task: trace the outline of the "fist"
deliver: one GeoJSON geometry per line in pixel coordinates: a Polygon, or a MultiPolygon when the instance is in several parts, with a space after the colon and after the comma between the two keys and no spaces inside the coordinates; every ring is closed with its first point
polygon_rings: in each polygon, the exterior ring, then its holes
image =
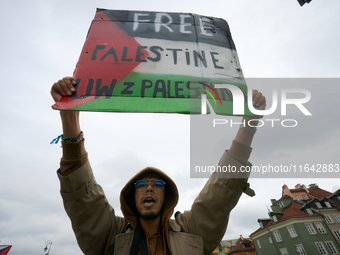
{"type": "Polygon", "coordinates": [[[76,84],[76,82],[74,78],[72,77],[63,77],[65,78],[61,79],[53,84],[50,92],[52,97],[55,102],[59,101],[63,96],[69,96],[76,91],[74,87],[76,84]]]}
{"type": "Polygon", "coordinates": [[[259,110],[265,110],[266,106],[266,100],[265,96],[262,95],[262,93],[256,90],[253,90],[252,93],[252,102],[254,106],[258,107],[259,110]]]}

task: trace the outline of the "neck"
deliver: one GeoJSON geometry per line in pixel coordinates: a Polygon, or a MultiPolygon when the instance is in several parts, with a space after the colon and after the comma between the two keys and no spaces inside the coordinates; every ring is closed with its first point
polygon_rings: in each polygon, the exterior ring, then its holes
{"type": "Polygon", "coordinates": [[[153,219],[146,219],[140,218],[140,222],[141,226],[143,229],[146,235],[150,235],[157,234],[159,229],[160,223],[160,214],[157,218],[153,219]]]}

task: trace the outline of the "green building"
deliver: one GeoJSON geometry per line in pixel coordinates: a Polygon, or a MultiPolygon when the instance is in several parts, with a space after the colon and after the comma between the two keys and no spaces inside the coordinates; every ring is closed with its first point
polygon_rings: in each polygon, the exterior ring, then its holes
{"type": "Polygon", "coordinates": [[[249,238],[252,238],[258,255],[290,255],[294,254],[305,255],[329,255],[340,254],[340,212],[339,207],[340,201],[338,198],[334,198],[334,194],[340,195],[339,193],[333,193],[320,189],[315,183],[308,188],[304,185],[297,184],[295,189],[289,189],[285,184],[282,188],[282,197],[278,200],[272,199],[271,211],[268,212],[268,218],[257,219],[261,227],[251,234],[249,238]]]}

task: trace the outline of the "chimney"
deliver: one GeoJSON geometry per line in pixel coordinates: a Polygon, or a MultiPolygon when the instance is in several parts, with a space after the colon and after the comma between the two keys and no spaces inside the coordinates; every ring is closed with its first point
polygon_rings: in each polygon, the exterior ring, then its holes
{"type": "Polygon", "coordinates": [[[243,240],[244,239],[242,235],[240,235],[240,239],[243,240]]]}
{"type": "Polygon", "coordinates": [[[295,189],[301,189],[302,188],[301,184],[297,184],[296,186],[295,184],[295,189]]]}
{"type": "Polygon", "coordinates": [[[309,192],[309,191],[307,187],[303,184],[302,187],[308,194],[309,192]]]}
{"type": "Polygon", "coordinates": [[[290,190],[286,184],[285,183],[282,187],[282,196],[283,198],[286,194],[287,195],[291,197],[292,197],[291,191],[290,190]]]}

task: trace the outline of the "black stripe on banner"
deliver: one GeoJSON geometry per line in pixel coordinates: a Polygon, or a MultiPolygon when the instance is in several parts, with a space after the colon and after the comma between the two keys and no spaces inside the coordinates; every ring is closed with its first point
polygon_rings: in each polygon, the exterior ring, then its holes
{"type": "Polygon", "coordinates": [[[179,41],[204,43],[218,46],[236,50],[232,39],[228,23],[224,20],[220,18],[208,17],[195,14],[185,13],[158,12],[138,11],[114,10],[98,9],[97,12],[101,11],[132,37],[160,39],[175,41],[179,41]]]}

